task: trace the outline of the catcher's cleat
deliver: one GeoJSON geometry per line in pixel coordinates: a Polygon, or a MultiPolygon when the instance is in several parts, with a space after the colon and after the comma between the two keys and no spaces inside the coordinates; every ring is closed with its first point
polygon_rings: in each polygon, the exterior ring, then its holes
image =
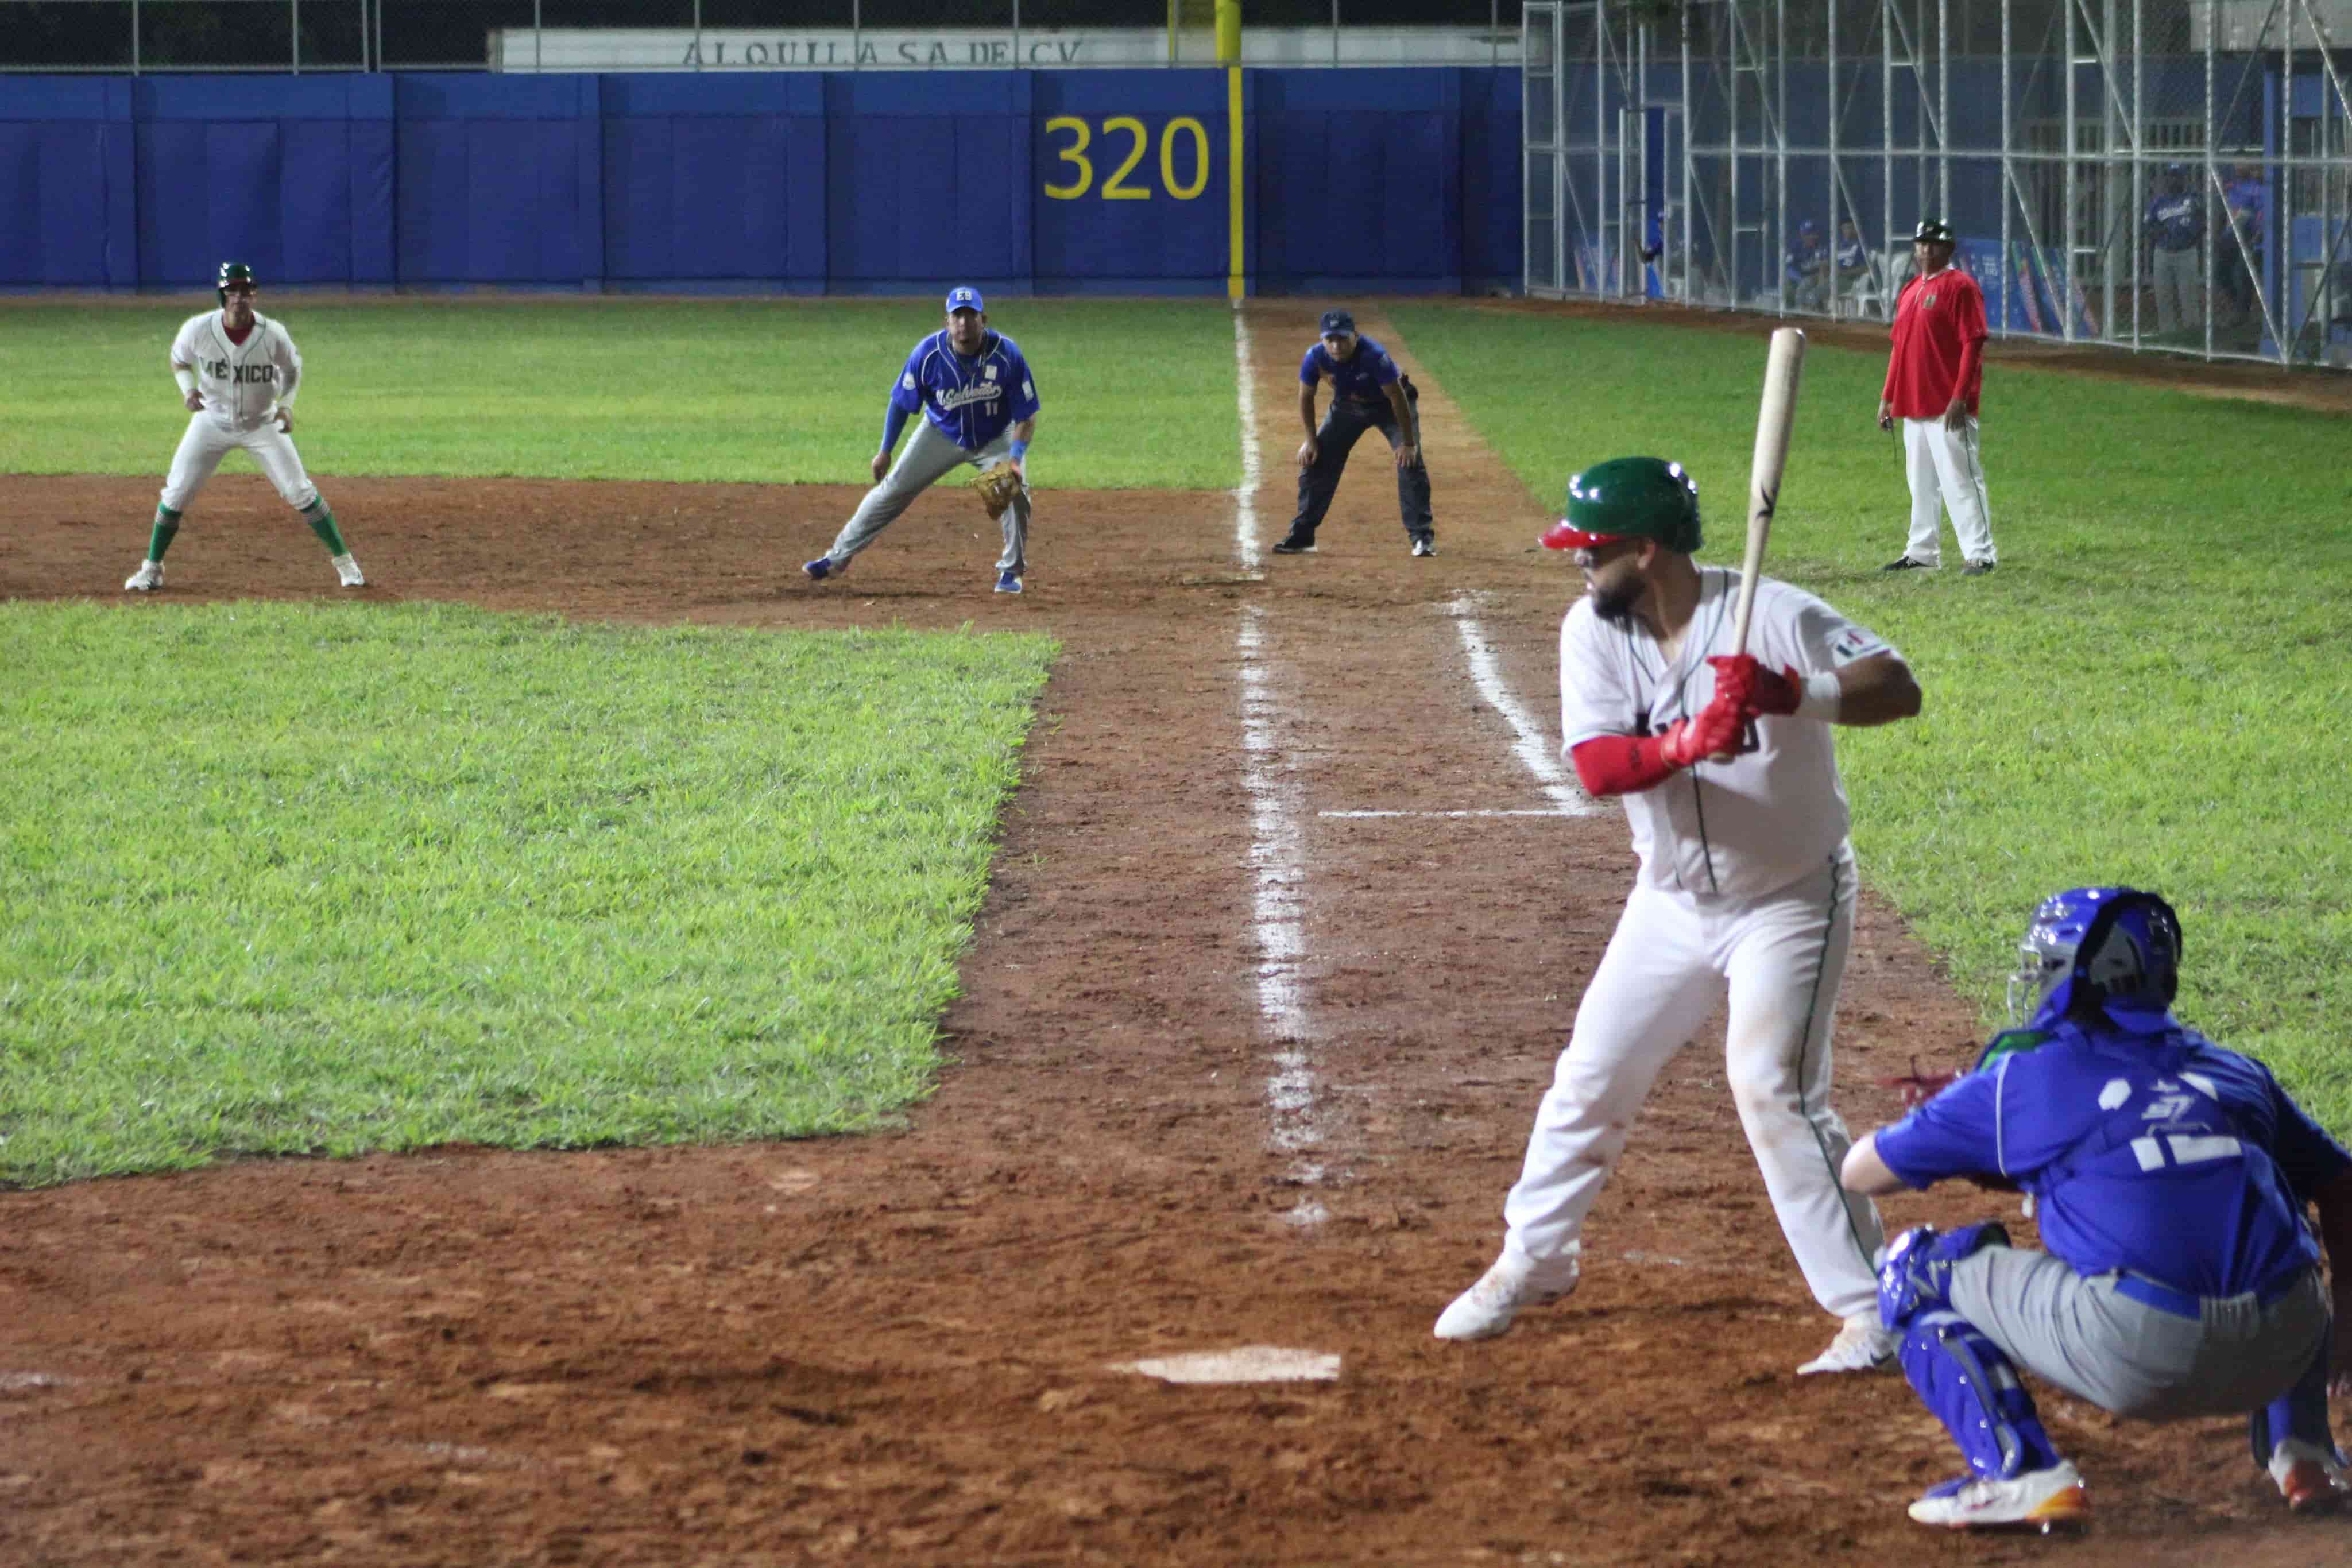
{"type": "Polygon", "coordinates": [[[1497,1336],[1507,1331],[1520,1309],[1560,1301],[1573,1291],[1580,1276],[1577,1253],[1547,1266],[1539,1276],[1533,1262],[1506,1251],[1474,1285],[1456,1298],[1439,1317],[1433,1331],[1437,1338],[1458,1341],[1475,1341],[1497,1336]]]}
{"type": "Polygon", "coordinates": [[[821,557],[804,563],[803,570],[807,577],[814,581],[824,581],[839,570],[830,561],[829,557],[821,557]]]}
{"type": "Polygon", "coordinates": [[[1875,1311],[1845,1319],[1836,1337],[1820,1355],[1798,1367],[1799,1375],[1878,1371],[1895,1365],[1900,1343],[1899,1334],[1882,1326],[1875,1311]]]}
{"type": "Polygon", "coordinates": [[[1413,538],[1411,554],[1417,558],[1434,557],[1437,552],[1433,536],[1423,535],[1413,538]]]}
{"type": "Polygon", "coordinates": [[[340,586],[347,588],[365,587],[365,580],[360,566],[349,552],[331,558],[338,574],[340,586]]]}
{"type": "Polygon", "coordinates": [[[2027,1472],[2011,1479],[1965,1477],[1937,1485],[1908,1506],[1908,1516],[1918,1523],[1953,1529],[2049,1530],[2087,1524],[2092,1509],[2081,1478],[2072,1464],[2063,1461],[2048,1469],[2027,1472]]]}
{"type": "Polygon", "coordinates": [[[162,588],[163,581],[163,569],[161,562],[151,559],[144,561],[123,585],[126,591],[151,591],[162,588]]]}
{"type": "Polygon", "coordinates": [[[2290,1511],[2298,1514],[2317,1514],[2334,1511],[2352,1500],[2352,1487],[2348,1487],[2345,1469],[2314,1445],[2297,1438],[2286,1438],[2273,1450],[2268,1470],[2290,1511]]]}

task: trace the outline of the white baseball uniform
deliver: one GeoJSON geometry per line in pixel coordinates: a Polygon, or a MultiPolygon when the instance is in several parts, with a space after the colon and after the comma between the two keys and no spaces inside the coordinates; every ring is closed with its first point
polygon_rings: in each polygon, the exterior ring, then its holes
{"type": "MultiPolygon", "coordinates": [[[[1781,1227],[1817,1301],[1842,1319],[1874,1310],[1874,1257],[1884,1239],[1874,1206],[1843,1191],[1838,1171],[1851,1139],[1830,1104],[1832,1015],[1852,942],[1857,877],[1830,726],[1816,719],[1769,716],[1755,720],[1757,747],[1727,761],[1706,760],[1622,798],[1641,863],[1636,883],[1579,1010],[1529,1138],[1522,1173],[1506,1201],[1507,1250],[1541,1272],[1570,1253],[1659,1071],[1728,995],[1726,1069],[1736,1103],[1781,1227]]],[[[1581,597],[1563,620],[1560,644],[1564,752],[1597,736],[1653,734],[1705,708],[1715,692],[1708,655],[1730,653],[1738,572],[1702,566],[1700,599],[1680,651],[1671,661],[1643,622],[1604,622],[1581,597]]],[[[1793,665],[1801,679],[1891,651],[1888,644],[1808,592],[1765,578],[1759,584],[1748,651],[1771,671],[1793,665]]]]}
{"type": "Polygon", "coordinates": [[[184,511],[231,448],[242,447],[251,453],[281,497],[298,509],[310,507],[318,496],[289,435],[278,427],[277,413],[291,408],[301,376],[301,357],[281,323],[257,313],[242,344],[230,340],[221,309],[189,318],[174,338],[169,357],[174,371],[193,371],[205,408],[192,414],[161,493],[162,504],[175,513],[184,511]]]}

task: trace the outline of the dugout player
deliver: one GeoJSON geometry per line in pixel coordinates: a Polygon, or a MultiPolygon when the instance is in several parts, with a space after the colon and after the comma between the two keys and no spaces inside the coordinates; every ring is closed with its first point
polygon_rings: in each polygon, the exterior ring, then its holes
{"type": "Polygon", "coordinates": [[[1520,1308],[1566,1294],[1579,1279],[1580,1234],[1657,1074],[1718,1004],[1728,1002],[1726,1067],[1736,1106],[1782,1231],[1818,1303],[1841,1321],[1835,1339],[1800,1373],[1863,1372],[1891,1364],[1895,1340],[1877,1321],[1874,1255],[1884,1237],[1874,1205],[1842,1191],[1837,1174],[1849,1137],[1830,1103],[1832,1017],[1852,944],[1857,881],[1831,726],[1878,726],[1916,716],[1923,698],[1904,660],[1883,640],[1800,588],[1760,580],[1747,653],[1730,651],[1738,572],[1691,560],[1702,539],[1696,486],[1678,464],[1636,456],[1598,464],[1570,480],[1565,517],[1541,542],[1572,553],[1585,586],[1560,628],[1563,747],[1588,794],[1622,799],[1641,866],[1618,925],[1583,996],[1504,1210],[1507,1228],[1500,1258],[1437,1319],[1438,1337],[1471,1341],[1504,1333],[1520,1308]]]}
{"type": "Polygon", "coordinates": [[[908,354],[888,400],[881,444],[869,463],[875,484],[824,555],[804,563],[803,571],[814,582],[837,576],[926,489],[961,465],[970,464],[984,472],[1008,463],[1024,482],[1002,516],[1003,549],[996,569],[995,592],[1017,595],[1024,591],[1031,507],[1024,462],[1040,407],[1030,369],[1015,341],[988,327],[982,297],[976,288],[957,286],[945,298],[946,327],[919,341],[908,354]],[[891,453],[908,417],[919,409],[924,416],[894,466],[891,453]]]}
{"type": "Polygon", "coordinates": [[[1979,420],[1983,347],[1988,332],[1983,296],[1973,277],[1953,264],[1957,238],[1948,225],[1926,219],[1914,231],[1915,274],[1898,294],[1890,331],[1893,348],[1876,418],[1882,431],[1901,425],[1912,511],[1906,553],[1883,569],[1890,572],[1938,567],[1940,511],[1948,509],[1966,562],[1963,576],[1991,573],[1997,563],[1980,455],[1979,420]]]}
{"type": "Polygon", "coordinates": [[[330,552],[341,587],[365,587],[363,574],[341,538],[336,519],[307,474],[291,439],[291,408],[302,374],[302,359],[282,324],[253,310],[258,286],[251,267],[234,261],[220,263],[215,282],[220,309],[190,318],[182,325],[170,349],[169,362],[192,418],[173,459],[154,517],[146,558],[123,586],[129,591],[152,591],[163,586],[163,559],[187,507],[232,447],[250,452],[282,497],[301,513],[330,552]]]}
{"type": "Polygon", "coordinates": [[[2250,1412],[2253,1454],[2296,1512],[2336,1508],[2346,1497],[2344,1461],[2328,1431],[2327,1396],[2352,1394],[2352,1341],[2331,1339],[2331,1302],[2305,1211],[2315,1201],[2333,1276],[2334,1317],[2352,1312],[2352,1155],[2309,1118],[2262,1064],[2214,1044],[2171,1016],[2182,937],[2176,915],[2159,896],[2126,887],[2083,887],[2054,894],[2036,909],[2009,993],[2015,1029],[1995,1036],[1972,1070],[1903,1119],[1864,1136],[1844,1158],[1843,1185],[1857,1194],[1882,1195],[1956,1176],[2026,1192],[2048,1251],[2012,1249],[1999,1224],[1907,1231],[1889,1248],[1879,1280],[1882,1320],[1903,1334],[1899,1359],[1913,1385],[1958,1441],[1970,1469],[1908,1506],[1915,1521],[1953,1528],[2068,1522],[2089,1511],[2081,1477],[2054,1449],[2012,1363],[2117,1416],[2156,1420],[2250,1412]]]}
{"type": "Polygon", "coordinates": [[[1379,428],[1394,450],[1401,517],[1415,558],[1436,554],[1430,485],[1418,427],[1417,392],[1378,341],[1359,335],[1351,313],[1335,308],[1321,315],[1319,338],[1301,361],[1298,408],[1307,436],[1297,452],[1300,471],[1297,511],[1285,538],[1272,548],[1276,554],[1314,553],[1316,532],[1330,506],[1351,449],[1367,429],[1379,428]],[[1329,410],[1318,426],[1315,406],[1320,382],[1328,380],[1334,392],[1329,410]]]}

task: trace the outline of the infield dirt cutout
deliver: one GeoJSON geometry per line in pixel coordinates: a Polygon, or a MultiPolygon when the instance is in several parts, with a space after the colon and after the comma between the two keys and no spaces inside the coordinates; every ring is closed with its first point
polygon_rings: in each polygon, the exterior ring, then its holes
{"type": "MultiPolygon", "coordinates": [[[[1044,421],[1030,591],[992,595],[994,536],[952,487],[927,497],[837,583],[800,578],[856,500],[857,488],[321,478],[372,587],[341,596],[317,543],[250,470],[217,478],[181,531],[163,602],[265,598],[435,599],[612,619],[802,627],[893,624],[1046,629],[1064,639],[945,1036],[954,1063],[904,1131],[866,1139],[558,1155],[446,1148],[348,1162],[273,1161],[0,1197],[0,1563],[30,1564],[1521,1563],[1795,1564],[1984,1563],[2323,1564],[2352,1558],[2352,1524],[2288,1520],[2232,1421],[2127,1427],[2043,1388],[2044,1413],[2100,1509],[2084,1540],[1962,1540],[1912,1526],[1901,1505],[1958,1464],[1899,1376],[1796,1378],[1831,1334],[1780,1238],[1722,1081],[1719,1019],[1664,1071],[1591,1223],[1580,1290],[1479,1345],[1436,1342],[1435,1314],[1490,1261],[1530,1116],[1633,871],[1622,814],[1564,815],[1496,695],[1556,727],[1556,629],[1572,574],[1533,545],[1547,512],[1475,442],[1376,313],[1360,313],[1424,388],[1441,555],[1410,558],[1382,448],[1360,446],[1315,557],[1243,559],[1232,494],[1062,492],[1044,421]],[[1327,1380],[1191,1385],[1124,1368],[1253,1345],[1337,1357],[1327,1380]],[[1295,930],[1296,954],[1269,964],[1267,914],[1295,930]]],[[[1959,1055],[1975,1021],[1879,902],[1868,897],[1837,1030],[1841,1112],[1858,1131],[1897,1110],[1872,1078],[1959,1055]]],[[[156,480],[0,478],[0,595],[126,600],[156,480]]],[[[1262,547],[1291,514],[1295,369],[1312,311],[1253,305],[1262,547]]],[[[1958,1190],[1889,1202],[1890,1226],[2001,1213],[1958,1190]]]]}

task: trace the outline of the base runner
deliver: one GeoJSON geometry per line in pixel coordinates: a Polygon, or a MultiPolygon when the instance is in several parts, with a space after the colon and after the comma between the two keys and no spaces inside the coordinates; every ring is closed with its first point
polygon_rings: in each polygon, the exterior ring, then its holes
{"type": "Polygon", "coordinates": [[[1884,1238],[1874,1205],[1838,1184],[1849,1135],[1830,1103],[1832,1018],[1853,937],[1857,881],[1831,725],[1883,725],[1916,715],[1922,695],[1903,659],[1884,641],[1804,591],[1767,579],[1759,583],[1747,653],[1730,650],[1739,573],[1691,560],[1702,539],[1696,486],[1679,465],[1643,456],[1597,464],[1570,480],[1564,519],[1541,542],[1573,553],[1586,589],[1562,622],[1560,649],[1564,747],[1588,793],[1623,800],[1641,867],[1616,930],[1583,996],[1504,1211],[1507,1228],[1500,1259],[1436,1321],[1439,1338],[1474,1341],[1504,1333],[1521,1308],[1565,1295],[1578,1281],[1581,1230],[1659,1071],[1718,1005],[1728,1002],[1726,1073],[1780,1224],[1817,1302],[1842,1322],[1833,1342],[1801,1373],[1861,1372],[1893,1364],[1896,1339],[1878,1322],[1874,1256],[1884,1238]]]}
{"type": "Polygon", "coordinates": [[[231,449],[241,447],[250,452],[282,497],[299,511],[329,550],[341,587],[364,587],[364,575],[348,549],[329,507],[308,476],[291,439],[291,408],[301,378],[301,357],[281,323],[256,313],[252,306],[258,287],[250,266],[225,261],[218,268],[216,293],[222,308],[188,319],[176,334],[168,358],[191,417],[162,490],[146,558],[124,585],[128,591],[152,591],[163,586],[163,559],[189,505],[231,449]]]}

